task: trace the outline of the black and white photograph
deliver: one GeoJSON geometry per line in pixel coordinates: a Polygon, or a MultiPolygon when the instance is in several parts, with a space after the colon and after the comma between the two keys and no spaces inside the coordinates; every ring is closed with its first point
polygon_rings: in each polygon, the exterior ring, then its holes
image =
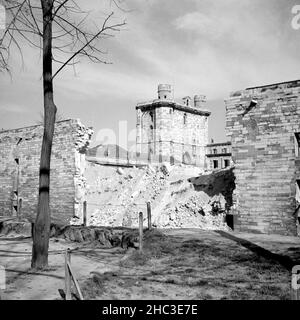
{"type": "Polygon", "coordinates": [[[71,300],[77,305],[82,300],[96,301],[98,319],[176,316],[201,317],[201,304],[208,300],[300,300],[300,0],[0,0],[0,307],[11,300],[51,300],[69,307],[63,300],[71,300]]]}

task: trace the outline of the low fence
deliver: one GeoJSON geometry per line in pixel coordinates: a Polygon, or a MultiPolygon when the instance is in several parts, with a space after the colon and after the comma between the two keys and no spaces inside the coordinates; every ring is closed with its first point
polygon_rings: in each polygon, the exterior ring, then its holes
{"type": "MultiPolygon", "coordinates": [[[[59,292],[63,299],[68,300],[72,300],[72,296],[79,300],[84,300],[84,298],[74,272],[71,265],[71,250],[67,249],[65,253],[65,290],[59,289],[59,292]],[[74,294],[72,291],[72,281],[77,292],[74,294]]],[[[139,251],[142,252],[143,250],[143,231],[144,233],[143,220],[144,222],[143,212],[139,212],[139,251]]],[[[147,222],[148,230],[152,230],[151,217],[151,203],[147,201],[147,222]]],[[[87,202],[85,201],[83,206],[85,214],[83,218],[83,225],[87,227],[87,219],[86,215],[87,209],[87,202]]],[[[1,294],[0,297],[1,300],[1,294]]]]}

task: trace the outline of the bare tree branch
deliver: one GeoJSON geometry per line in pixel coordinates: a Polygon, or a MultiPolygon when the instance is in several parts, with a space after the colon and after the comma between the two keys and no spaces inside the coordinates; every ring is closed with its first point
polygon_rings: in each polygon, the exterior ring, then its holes
{"type": "MultiPolygon", "coordinates": [[[[120,23],[111,23],[113,12],[107,14],[100,29],[97,24],[93,25],[89,18],[91,13],[83,11],[75,0],[53,0],[52,13],[52,22],[54,23],[52,39],[53,55],[57,57],[52,61],[59,66],[53,77],[53,78],[67,66],[73,66],[77,64],[80,56],[97,63],[110,64],[104,57],[108,53],[99,47],[99,43],[107,38],[113,37],[114,33],[119,32],[126,23],[124,21],[120,23]],[[93,28],[86,27],[86,25],[93,26],[93,28]]],[[[43,18],[42,13],[41,0],[6,0],[5,5],[9,18],[8,25],[3,35],[0,39],[0,70],[9,71],[10,50],[14,44],[20,54],[22,65],[24,64],[24,59],[21,48],[24,42],[36,48],[41,52],[43,35],[43,18]]],[[[111,4],[125,12],[122,6],[125,0],[110,0],[111,4]]]]}

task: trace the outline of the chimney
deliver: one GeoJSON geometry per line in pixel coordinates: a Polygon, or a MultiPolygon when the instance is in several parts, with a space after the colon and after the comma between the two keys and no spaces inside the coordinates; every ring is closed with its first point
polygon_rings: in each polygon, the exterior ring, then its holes
{"type": "Polygon", "coordinates": [[[186,96],[182,98],[184,105],[189,106],[191,106],[191,100],[192,100],[190,96],[186,96]]]}

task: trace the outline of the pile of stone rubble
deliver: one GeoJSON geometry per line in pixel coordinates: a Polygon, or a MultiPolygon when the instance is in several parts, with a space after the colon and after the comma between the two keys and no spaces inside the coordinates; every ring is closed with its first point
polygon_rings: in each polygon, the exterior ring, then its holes
{"type": "Polygon", "coordinates": [[[157,227],[166,228],[199,228],[209,230],[219,229],[220,230],[230,230],[225,222],[225,198],[221,195],[215,196],[211,198],[204,192],[190,191],[189,196],[182,201],[180,200],[174,203],[170,202],[158,217],[154,223],[157,227]]]}
{"type": "Polygon", "coordinates": [[[213,229],[230,230],[225,222],[225,215],[228,205],[228,199],[224,198],[223,194],[228,198],[219,185],[223,185],[224,175],[227,177],[227,173],[222,174],[222,178],[221,182],[219,176],[203,176],[204,181],[200,178],[196,178],[196,184],[186,179],[172,180],[170,174],[173,168],[169,166],[163,165],[159,167],[149,166],[145,168],[111,168],[105,170],[110,170],[107,175],[103,175],[103,166],[98,168],[102,172],[97,178],[93,170],[92,179],[96,180],[91,186],[91,179],[87,182],[90,184],[89,193],[91,203],[97,203],[92,205],[88,203],[89,211],[89,225],[94,226],[105,226],[116,227],[120,226],[131,227],[138,227],[138,216],[139,212],[143,212],[146,218],[146,201],[151,202],[153,216],[152,220],[154,227],[165,228],[199,228],[211,230],[213,229]],[[218,188],[211,194],[207,191],[211,189],[211,184],[215,184],[218,188]],[[199,190],[199,184],[204,185],[204,191],[199,190]]]}

